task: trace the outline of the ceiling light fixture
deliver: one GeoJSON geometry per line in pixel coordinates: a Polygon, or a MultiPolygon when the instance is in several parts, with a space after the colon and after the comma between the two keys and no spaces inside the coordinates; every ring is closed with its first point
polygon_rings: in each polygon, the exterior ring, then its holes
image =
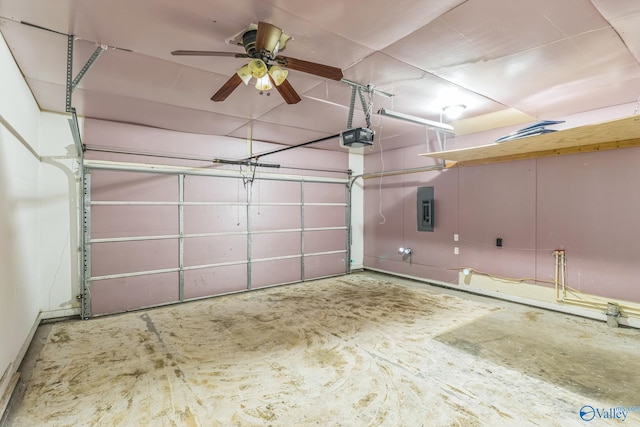
{"type": "Polygon", "coordinates": [[[387,110],[383,108],[378,110],[378,114],[384,116],[392,117],[393,118],[410,122],[426,126],[427,127],[436,130],[454,133],[454,129],[451,125],[444,123],[430,120],[393,111],[387,110]]]}
{"type": "Polygon", "coordinates": [[[255,86],[259,91],[267,91],[273,88],[273,86],[270,80],[268,75],[265,75],[257,79],[255,86]]]}
{"type": "Polygon", "coordinates": [[[443,112],[448,119],[454,120],[458,119],[464,112],[466,109],[466,105],[460,104],[456,104],[458,105],[452,105],[446,106],[443,108],[443,112]]]}
{"type": "Polygon", "coordinates": [[[253,77],[258,79],[266,75],[268,70],[267,66],[263,60],[259,59],[252,59],[247,65],[250,73],[253,77]]]}
{"type": "Polygon", "coordinates": [[[288,71],[279,66],[275,65],[267,66],[261,59],[255,59],[239,69],[236,73],[242,80],[242,82],[247,86],[252,78],[256,79],[255,88],[261,92],[267,91],[273,88],[273,85],[280,86],[286,79],[288,75],[288,71]]]}

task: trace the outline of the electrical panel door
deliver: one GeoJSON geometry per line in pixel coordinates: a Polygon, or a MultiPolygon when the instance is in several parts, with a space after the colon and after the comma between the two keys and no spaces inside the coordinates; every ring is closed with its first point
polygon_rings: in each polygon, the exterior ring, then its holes
{"type": "Polygon", "coordinates": [[[434,187],[418,187],[417,192],[417,227],[418,231],[434,231],[434,187]]]}

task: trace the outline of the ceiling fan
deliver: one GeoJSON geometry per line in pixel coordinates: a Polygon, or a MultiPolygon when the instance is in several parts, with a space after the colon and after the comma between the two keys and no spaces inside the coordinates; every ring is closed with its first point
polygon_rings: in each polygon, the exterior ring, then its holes
{"type": "Polygon", "coordinates": [[[296,104],[302,99],[286,79],[288,75],[286,68],[338,81],[344,76],[339,68],[280,55],[278,53],[284,50],[287,42],[292,38],[275,25],[261,21],[257,25],[253,24],[243,34],[238,44],[244,47],[246,53],[182,50],[174,50],[171,55],[192,56],[217,56],[241,58],[250,58],[249,62],[238,70],[211,98],[215,102],[223,101],[243,82],[246,86],[253,77],[257,80],[256,88],[262,92],[275,87],[287,104],[296,104]]]}

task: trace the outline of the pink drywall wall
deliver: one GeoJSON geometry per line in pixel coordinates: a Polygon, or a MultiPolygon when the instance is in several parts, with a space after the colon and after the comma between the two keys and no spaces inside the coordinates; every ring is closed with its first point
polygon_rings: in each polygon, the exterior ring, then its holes
{"type": "MultiPolygon", "coordinates": [[[[494,275],[522,278],[536,277],[541,280],[552,280],[554,272],[553,249],[566,249],[568,284],[582,292],[631,301],[640,302],[640,287],[635,285],[640,269],[640,244],[637,214],[640,209],[640,193],[636,188],[640,178],[640,148],[629,148],[620,150],[571,155],[460,168],[367,180],[365,184],[365,226],[364,230],[365,266],[427,279],[457,283],[457,267],[471,267],[494,275]],[[416,189],[420,186],[435,186],[435,232],[416,232],[416,189]],[[397,252],[399,246],[412,247],[413,256],[404,260],[397,252]],[[497,237],[503,238],[503,248],[496,247],[497,237]],[[459,234],[460,242],[453,242],[453,234],[459,234]],[[459,255],[452,254],[455,246],[459,247],[459,255]],[[380,200],[383,217],[379,214],[380,200]]],[[[416,154],[427,151],[418,147],[383,151],[385,170],[408,168],[434,163],[416,154]]],[[[380,170],[382,165],[379,152],[365,156],[365,169],[369,172],[380,170]]]]}
{"type": "MultiPolygon", "coordinates": [[[[457,169],[459,176],[458,199],[458,229],[460,254],[459,258],[462,265],[469,266],[497,275],[511,277],[535,277],[536,246],[535,242],[536,188],[535,160],[501,163],[486,167],[482,166],[457,169]],[[496,238],[503,238],[503,247],[496,247],[496,238]]],[[[453,233],[447,237],[453,246],[453,233]]]]}
{"type": "Polygon", "coordinates": [[[572,287],[592,294],[640,302],[640,287],[637,282],[640,275],[640,224],[638,220],[640,209],[640,192],[637,187],[640,182],[640,147],[613,151],[597,152],[538,160],[538,211],[537,242],[541,251],[538,260],[538,273],[545,278],[553,277],[551,249],[566,249],[568,275],[567,280],[572,287]]]}
{"type": "MultiPolygon", "coordinates": [[[[238,166],[217,164],[212,163],[213,158],[228,159],[243,159],[247,157],[247,142],[243,139],[186,133],[87,118],[84,122],[84,142],[89,150],[85,154],[86,159],[201,167],[207,167],[214,169],[238,170],[238,166]],[[92,150],[106,148],[111,150],[116,149],[168,156],[176,156],[202,158],[212,160],[185,160],[162,157],[100,152],[92,150]]],[[[280,165],[280,169],[264,168],[263,171],[283,173],[294,175],[310,175],[323,177],[346,178],[346,174],[329,172],[300,170],[294,168],[306,168],[344,171],[348,169],[348,151],[319,149],[308,146],[285,151],[259,158],[261,162],[280,165]]],[[[251,148],[254,155],[267,152],[284,147],[276,143],[252,141],[251,148]]]]}

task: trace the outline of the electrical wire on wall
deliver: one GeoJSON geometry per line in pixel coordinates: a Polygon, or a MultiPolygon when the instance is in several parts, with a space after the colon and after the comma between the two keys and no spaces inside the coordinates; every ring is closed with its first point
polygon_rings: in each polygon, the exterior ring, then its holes
{"type": "MultiPolygon", "coordinates": [[[[386,218],[383,213],[382,207],[383,203],[382,192],[382,183],[385,171],[384,156],[384,152],[382,144],[382,133],[381,118],[378,118],[378,123],[373,124],[378,130],[377,138],[380,149],[381,170],[379,178],[378,190],[379,194],[379,215],[381,218],[380,226],[381,225],[386,223],[386,218]]],[[[372,124],[370,120],[374,105],[373,99],[374,89],[369,86],[367,92],[369,100],[366,103],[362,91],[358,90],[363,108],[365,108],[365,116],[367,120],[367,126],[371,129],[372,124]]],[[[369,152],[373,152],[373,146],[369,146],[369,152]]]]}

